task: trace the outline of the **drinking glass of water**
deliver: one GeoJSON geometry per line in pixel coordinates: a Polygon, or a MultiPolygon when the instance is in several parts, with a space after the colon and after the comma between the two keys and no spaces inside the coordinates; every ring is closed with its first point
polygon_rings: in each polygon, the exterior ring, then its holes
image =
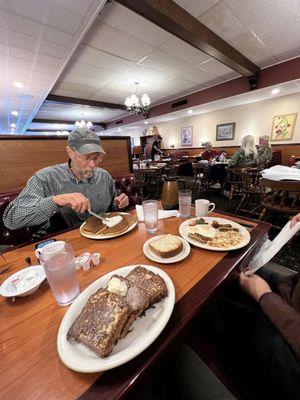
{"type": "Polygon", "coordinates": [[[178,192],[179,208],[179,212],[182,218],[186,218],[190,216],[191,204],[192,198],[192,194],[191,190],[179,190],[178,192]]]}
{"type": "Polygon", "coordinates": [[[53,294],[58,305],[63,306],[71,304],[75,299],[79,295],[80,291],[76,273],[74,254],[72,247],[70,245],[63,242],[58,241],[42,247],[39,258],[44,268],[47,279],[53,294]]]}
{"type": "Polygon", "coordinates": [[[156,232],[158,228],[158,204],[157,200],[146,200],[145,202],[144,200],[142,204],[143,208],[144,218],[146,229],[151,234],[156,232]]]}

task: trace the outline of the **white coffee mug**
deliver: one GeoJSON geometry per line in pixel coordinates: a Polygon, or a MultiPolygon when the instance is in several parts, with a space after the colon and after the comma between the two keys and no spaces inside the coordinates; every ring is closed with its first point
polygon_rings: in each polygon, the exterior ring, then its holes
{"type": "Polygon", "coordinates": [[[35,254],[38,260],[40,260],[40,256],[41,254],[46,255],[49,257],[51,257],[55,254],[62,251],[63,250],[66,243],[63,241],[54,241],[40,248],[38,248],[35,250],[35,254]]]}
{"type": "Polygon", "coordinates": [[[215,205],[214,203],[210,203],[208,200],[204,199],[199,199],[195,201],[196,215],[196,217],[206,217],[215,209],[215,205]]]}

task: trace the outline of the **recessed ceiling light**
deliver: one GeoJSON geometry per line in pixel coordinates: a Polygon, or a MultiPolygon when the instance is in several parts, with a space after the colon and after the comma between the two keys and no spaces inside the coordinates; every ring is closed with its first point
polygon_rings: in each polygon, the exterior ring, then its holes
{"type": "Polygon", "coordinates": [[[19,114],[18,111],[13,111],[12,110],[11,115],[16,116],[20,115],[19,114]]]}
{"type": "Polygon", "coordinates": [[[18,88],[23,88],[24,86],[24,84],[20,82],[18,82],[18,81],[14,83],[14,86],[18,88]]]}
{"type": "Polygon", "coordinates": [[[119,133],[121,130],[121,128],[118,128],[119,133]]]}
{"type": "Polygon", "coordinates": [[[188,110],[188,114],[192,114],[193,112],[193,110],[188,110]]]}
{"type": "Polygon", "coordinates": [[[10,126],[11,128],[15,128],[16,126],[16,124],[15,123],[11,123],[10,126]]]}
{"type": "Polygon", "coordinates": [[[144,121],[144,124],[148,124],[148,121],[144,121]]]}
{"type": "Polygon", "coordinates": [[[275,95],[279,93],[280,91],[280,89],[276,88],[271,91],[272,95],[275,95]]]}

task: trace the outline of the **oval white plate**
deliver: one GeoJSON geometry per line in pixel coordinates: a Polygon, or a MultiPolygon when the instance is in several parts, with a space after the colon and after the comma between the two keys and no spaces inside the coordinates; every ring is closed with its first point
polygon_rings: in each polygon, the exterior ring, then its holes
{"type": "Polygon", "coordinates": [[[46,277],[43,267],[40,265],[34,265],[36,266],[27,267],[17,272],[6,279],[2,284],[0,290],[0,295],[7,297],[12,297],[19,296],[21,297],[26,296],[36,291],[46,277]],[[37,271],[38,279],[33,281],[30,286],[23,290],[17,291],[17,289],[12,283],[13,280],[19,277],[26,271],[27,272],[32,270],[37,271]]]}
{"type": "MultiPolygon", "coordinates": [[[[81,225],[79,229],[82,236],[92,239],[102,240],[103,239],[108,239],[116,237],[123,235],[127,233],[133,229],[137,226],[137,220],[136,222],[124,231],[120,233],[116,234],[109,235],[93,234],[86,233],[82,231],[82,227],[87,223],[85,222],[81,225]]],[[[127,213],[124,212],[119,214],[129,214],[131,213],[127,213]]]]}
{"type": "Polygon", "coordinates": [[[234,227],[239,229],[240,232],[243,236],[243,240],[235,246],[224,248],[210,246],[207,244],[203,244],[193,239],[188,236],[188,231],[189,223],[190,219],[185,221],[180,225],[179,230],[180,235],[186,240],[190,243],[198,247],[209,250],[220,251],[229,251],[239,249],[246,246],[250,241],[251,237],[250,234],[246,228],[235,222],[227,219],[212,217],[204,217],[204,220],[209,223],[212,223],[213,221],[217,221],[221,224],[230,224],[234,227]]]}
{"type": "Polygon", "coordinates": [[[179,238],[182,242],[183,244],[183,248],[181,252],[175,256],[168,258],[164,258],[160,257],[155,254],[150,250],[149,245],[152,241],[156,240],[165,235],[158,235],[149,239],[144,243],[143,247],[143,251],[146,256],[150,259],[156,262],[166,264],[175,263],[180,261],[184,259],[189,255],[190,251],[190,246],[188,242],[184,239],[178,236],[175,237],[179,238]]]}
{"type": "Polygon", "coordinates": [[[117,344],[110,355],[104,358],[100,358],[83,344],[75,343],[70,343],[66,338],[67,332],[81,311],[90,296],[100,288],[107,285],[112,275],[116,274],[125,276],[138,265],[133,265],[117,269],[105,275],[94,282],[84,290],[69,308],[62,321],[59,330],[57,340],[57,346],[59,355],[62,361],[66,366],[75,371],[87,373],[103,371],[111,369],[123,364],[134,358],[148,347],[159,335],[166,325],[172,313],[175,301],[175,291],[174,286],[169,276],[162,270],[153,266],[143,265],[142,266],[160,275],[165,281],[168,291],[168,296],[160,302],[155,304],[155,308],[151,308],[147,310],[144,317],[139,318],[134,322],[132,331],[123,339],[119,340],[117,344]]]}

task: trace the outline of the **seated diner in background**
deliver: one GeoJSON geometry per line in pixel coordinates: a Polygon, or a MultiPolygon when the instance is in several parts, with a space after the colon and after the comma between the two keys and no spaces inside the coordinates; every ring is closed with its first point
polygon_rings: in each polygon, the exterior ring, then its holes
{"type": "Polygon", "coordinates": [[[209,161],[217,157],[219,153],[213,150],[212,149],[212,143],[210,142],[206,142],[205,145],[205,149],[201,156],[201,159],[209,161]]]}
{"type": "Polygon", "coordinates": [[[259,165],[261,165],[267,167],[270,163],[272,159],[273,155],[270,143],[269,142],[269,137],[268,135],[264,135],[259,137],[259,145],[257,146],[259,161],[259,165]]]}
{"type": "Polygon", "coordinates": [[[241,148],[230,158],[229,164],[229,168],[233,168],[256,167],[259,163],[258,151],[255,145],[255,141],[253,135],[247,135],[243,137],[241,144],[241,148]]]}
{"type": "Polygon", "coordinates": [[[69,134],[66,150],[69,157],[68,162],[44,168],[34,174],[28,181],[26,186],[17,198],[9,204],[4,213],[3,220],[6,227],[10,229],[17,229],[27,226],[37,226],[44,225],[40,228],[48,233],[69,227],[79,227],[89,216],[88,211],[92,211],[98,214],[104,212],[121,209],[128,205],[128,197],[123,193],[118,196],[111,175],[105,170],[98,167],[105,152],[101,145],[100,138],[93,132],[86,128],[78,128],[69,134]]]}

